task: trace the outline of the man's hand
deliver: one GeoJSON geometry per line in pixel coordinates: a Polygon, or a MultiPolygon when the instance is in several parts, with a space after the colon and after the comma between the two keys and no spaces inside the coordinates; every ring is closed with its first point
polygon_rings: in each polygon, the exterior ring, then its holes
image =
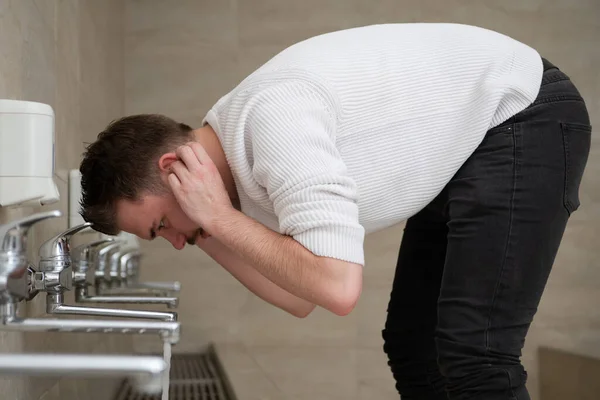
{"type": "Polygon", "coordinates": [[[203,228],[209,235],[213,237],[266,278],[285,291],[309,303],[320,306],[338,315],[346,315],[353,309],[360,295],[362,287],[362,265],[329,258],[318,257],[291,237],[274,231],[236,210],[232,205],[223,182],[215,165],[199,143],[189,143],[177,149],[176,153],[180,160],[173,163],[168,180],[178,202],[188,217],[203,228]]]}
{"type": "Polygon", "coordinates": [[[168,177],[168,181],[178,202],[187,216],[203,229],[205,237],[211,234],[211,229],[220,216],[234,209],[224,184],[217,168],[202,146],[196,142],[191,142],[179,147],[176,151],[179,160],[170,165],[172,172],[168,177]]]}

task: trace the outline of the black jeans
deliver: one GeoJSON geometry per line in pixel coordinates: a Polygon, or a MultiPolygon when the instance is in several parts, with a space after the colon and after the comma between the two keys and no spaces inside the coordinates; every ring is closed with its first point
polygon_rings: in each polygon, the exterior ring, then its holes
{"type": "Polygon", "coordinates": [[[545,71],[539,96],[532,105],[501,125],[490,130],[481,144],[434,201],[407,221],[402,241],[383,336],[384,348],[402,400],[485,400],[530,399],[525,383],[527,375],[520,361],[525,338],[541,298],[569,217],[579,206],[579,187],[588,156],[591,138],[591,127],[585,103],[567,75],[544,60],[545,71]]]}

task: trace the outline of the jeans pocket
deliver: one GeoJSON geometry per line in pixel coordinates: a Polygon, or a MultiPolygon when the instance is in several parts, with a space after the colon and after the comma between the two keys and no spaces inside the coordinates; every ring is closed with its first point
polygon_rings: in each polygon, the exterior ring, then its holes
{"type": "Polygon", "coordinates": [[[561,123],[563,138],[565,161],[564,198],[564,205],[569,215],[578,209],[580,205],[579,191],[581,182],[588,158],[590,152],[592,127],[590,125],[571,123],[561,123]]]}

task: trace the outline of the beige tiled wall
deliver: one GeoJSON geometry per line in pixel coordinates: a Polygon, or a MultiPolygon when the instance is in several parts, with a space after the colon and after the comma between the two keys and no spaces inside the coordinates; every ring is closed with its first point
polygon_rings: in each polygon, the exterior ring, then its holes
{"type": "MultiPolygon", "coordinates": [[[[55,128],[56,136],[56,171],[55,178],[61,197],[58,203],[42,207],[9,210],[0,208],[0,223],[37,212],[58,209],[67,215],[67,171],[78,166],[84,143],[91,141],[108,120],[118,117],[124,112],[123,99],[123,26],[124,4],[118,0],[0,0],[0,98],[36,101],[51,104],[56,114],[55,128]]],[[[90,334],[46,333],[8,333],[0,331],[0,353],[38,352],[53,353],[64,352],[87,353],[131,351],[131,337],[90,334]]],[[[5,399],[33,400],[37,399],[52,400],[90,399],[105,400],[111,398],[114,385],[113,380],[44,379],[0,377],[0,398],[5,399]]],[[[36,253],[40,243],[67,228],[66,216],[41,223],[31,232],[29,246],[30,261],[36,262],[36,253]]],[[[45,315],[45,298],[42,293],[31,302],[21,306],[22,317],[39,317],[45,315]]],[[[67,303],[73,301],[71,296],[67,296],[67,303]]],[[[90,240],[84,236],[78,240],[90,240]]]]}
{"type": "MultiPolygon", "coordinates": [[[[125,81],[125,113],[161,112],[196,126],[211,105],[249,73],[285,46],[319,33],[348,27],[385,22],[457,22],[479,25],[508,34],[531,45],[573,77],[588,103],[594,123],[600,125],[600,2],[593,0],[527,0],[517,1],[491,0],[474,1],[458,0],[237,0],[215,1],[182,0],[175,2],[144,0],[128,0],[126,4],[125,81]]],[[[368,238],[364,291],[358,307],[350,316],[340,318],[319,310],[305,320],[294,319],[253,296],[199,250],[189,248],[179,253],[160,240],[143,246],[147,257],[143,272],[153,279],[181,279],[184,284],[180,312],[184,338],[178,351],[197,349],[209,340],[222,343],[222,353],[241,399],[397,399],[382,350],[381,332],[402,228],[398,226],[368,238]]],[[[537,398],[537,347],[543,345],[600,357],[600,296],[599,242],[600,218],[600,135],[596,129],[593,149],[581,192],[583,204],[570,223],[552,276],[524,352],[524,361],[530,373],[530,387],[533,397],[537,398]]]]}

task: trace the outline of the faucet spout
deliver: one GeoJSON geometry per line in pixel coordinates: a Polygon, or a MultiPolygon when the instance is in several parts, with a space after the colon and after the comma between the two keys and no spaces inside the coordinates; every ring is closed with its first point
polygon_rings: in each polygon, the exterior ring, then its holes
{"type": "Polygon", "coordinates": [[[181,283],[177,281],[173,282],[137,282],[134,286],[146,288],[151,289],[162,290],[166,290],[172,292],[177,292],[181,291],[181,283]]]}
{"type": "Polygon", "coordinates": [[[125,375],[132,378],[138,390],[148,394],[160,394],[162,387],[162,378],[167,366],[162,358],[149,356],[119,356],[68,354],[2,354],[0,358],[0,375],[54,376],[68,375],[82,377],[121,376],[125,375]]]}
{"type": "Polygon", "coordinates": [[[136,282],[132,284],[131,288],[136,288],[152,290],[163,290],[169,292],[180,292],[181,288],[181,283],[177,281],[171,282],[152,282],[149,281],[145,282],[136,282]]]}
{"type": "Polygon", "coordinates": [[[123,318],[151,319],[155,320],[172,321],[177,321],[177,314],[174,312],[165,312],[151,311],[105,308],[95,307],[75,306],[65,305],[63,301],[63,294],[50,293],[48,296],[46,313],[51,314],[55,314],[97,316],[123,318]]]}
{"type": "Polygon", "coordinates": [[[28,332],[60,332],[83,333],[107,333],[130,334],[154,334],[158,335],[166,342],[173,344],[178,343],[180,338],[180,324],[176,322],[150,321],[138,321],[94,320],[70,320],[38,318],[28,318],[24,319],[16,319],[5,321],[2,330],[28,332]]]}
{"type": "Polygon", "coordinates": [[[173,312],[162,312],[134,310],[128,310],[104,308],[86,307],[63,305],[50,305],[48,312],[49,314],[68,315],[76,315],[97,316],[123,318],[142,319],[169,321],[177,321],[177,314],[173,312]]]}
{"type": "Polygon", "coordinates": [[[111,296],[106,295],[96,296],[90,296],[88,293],[87,287],[78,287],[75,293],[75,300],[79,303],[94,303],[117,304],[144,304],[165,305],[169,308],[177,308],[179,301],[178,297],[139,296],[127,295],[127,292],[122,292],[122,295],[118,293],[111,296]]]}
{"type": "Polygon", "coordinates": [[[174,293],[171,291],[159,288],[149,287],[134,286],[124,285],[124,286],[109,288],[103,288],[99,294],[103,296],[105,295],[136,296],[143,295],[141,296],[163,297],[172,295],[174,293]]]}
{"type": "Polygon", "coordinates": [[[26,318],[24,319],[17,317],[17,311],[16,303],[0,304],[0,311],[1,321],[0,330],[10,331],[33,332],[60,332],[83,333],[106,333],[129,334],[150,334],[159,335],[163,341],[173,344],[177,344],[180,339],[180,323],[168,321],[140,321],[118,320],[85,320],[63,319],[35,318],[26,318]]]}

